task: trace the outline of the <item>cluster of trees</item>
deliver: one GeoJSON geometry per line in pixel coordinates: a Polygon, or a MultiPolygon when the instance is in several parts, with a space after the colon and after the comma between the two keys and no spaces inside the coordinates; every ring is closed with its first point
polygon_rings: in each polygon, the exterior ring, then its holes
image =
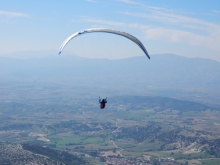
{"type": "Polygon", "coordinates": [[[186,143],[184,144],[191,143],[192,143],[196,141],[199,141],[200,137],[201,139],[205,139],[202,137],[193,136],[189,136],[179,135],[179,134],[181,131],[181,129],[177,129],[175,130],[164,132],[162,132],[156,136],[156,140],[157,138],[160,142],[161,141],[168,143],[176,143],[174,142],[181,141],[186,143]]]}
{"type": "Polygon", "coordinates": [[[111,123],[109,122],[100,122],[102,123],[98,122],[90,122],[89,124],[93,127],[98,127],[96,126],[101,125],[103,129],[113,131],[111,130],[115,130],[117,127],[111,123]]]}
{"type": "Polygon", "coordinates": [[[117,138],[122,139],[127,138],[131,138],[137,141],[137,142],[141,142],[147,139],[155,139],[155,136],[159,133],[162,128],[158,125],[149,125],[145,126],[134,126],[126,128],[121,128],[121,132],[120,132],[117,134],[117,138]]]}
{"type": "Polygon", "coordinates": [[[0,130],[25,130],[32,129],[33,125],[34,124],[28,123],[24,124],[7,124],[0,126],[0,130]]]}
{"type": "MultiPolygon", "coordinates": [[[[150,124],[152,125],[142,126],[135,126],[124,128],[120,128],[121,132],[120,131],[117,135],[117,139],[122,139],[131,138],[137,141],[138,142],[142,142],[146,140],[150,140],[148,141],[153,142],[157,140],[161,142],[160,150],[164,150],[165,149],[167,144],[171,144],[180,141],[180,142],[184,142],[184,145],[188,145],[195,142],[200,145],[204,145],[207,144],[207,145],[203,150],[212,155],[217,156],[215,157],[220,157],[220,139],[210,140],[206,139],[205,137],[199,136],[185,136],[180,134],[182,130],[181,128],[177,128],[173,130],[169,131],[162,131],[162,127],[159,127],[161,126],[154,124],[150,124]]],[[[174,147],[169,149],[176,149],[177,145],[176,147],[174,146],[174,147]]]]}
{"type": "Polygon", "coordinates": [[[86,164],[86,162],[82,159],[78,157],[67,152],[64,152],[60,151],[47,147],[43,147],[38,145],[25,143],[26,144],[22,144],[23,149],[26,150],[30,151],[34,153],[43,155],[49,157],[49,158],[63,163],[67,165],[76,164],[80,165],[81,164],[86,164]]]}
{"type": "Polygon", "coordinates": [[[56,123],[52,125],[48,125],[47,128],[47,129],[57,131],[61,130],[64,131],[71,131],[76,133],[79,132],[83,132],[96,131],[100,131],[101,129],[102,128],[98,127],[99,123],[103,128],[103,129],[108,130],[114,130],[116,129],[115,125],[113,125],[110,123],[102,123],[92,122],[88,124],[81,123],[73,120],[66,122],[56,123]]]}
{"type": "Polygon", "coordinates": [[[79,132],[97,131],[101,130],[99,129],[101,128],[94,128],[90,127],[86,124],[74,122],[69,121],[71,122],[64,122],[58,123],[51,125],[47,126],[47,129],[57,132],[56,131],[60,132],[59,131],[63,132],[61,131],[72,131],[76,133],[79,132]]]}
{"type": "Polygon", "coordinates": [[[219,158],[220,156],[220,139],[214,139],[216,140],[212,140],[207,142],[208,144],[208,146],[204,147],[203,150],[210,154],[211,155],[212,155],[219,158]]]}
{"type": "Polygon", "coordinates": [[[20,165],[27,164],[31,164],[34,162],[35,164],[39,164],[54,165],[54,164],[58,165],[62,165],[64,164],[58,161],[54,160],[53,160],[47,157],[39,155],[40,154],[34,154],[28,151],[24,150],[19,146],[21,145],[1,145],[0,148],[0,164],[3,165],[15,165],[19,164],[20,165]]]}

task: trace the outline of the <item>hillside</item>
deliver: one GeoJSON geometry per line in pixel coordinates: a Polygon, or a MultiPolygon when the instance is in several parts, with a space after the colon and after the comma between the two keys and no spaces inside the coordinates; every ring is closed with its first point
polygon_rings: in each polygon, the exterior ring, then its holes
{"type": "Polygon", "coordinates": [[[135,110],[142,110],[148,108],[152,108],[158,111],[162,111],[167,109],[174,110],[179,110],[180,112],[195,111],[204,111],[208,109],[213,110],[215,109],[211,107],[203,104],[190,101],[186,101],[170,98],[165,97],[141,96],[120,96],[122,97],[117,97],[111,98],[110,103],[114,104],[115,103],[119,105],[122,104],[126,106],[126,105],[130,105],[130,109],[135,110]]]}
{"type": "Polygon", "coordinates": [[[83,164],[87,162],[90,164],[103,164],[106,162],[118,162],[128,164],[132,161],[132,164],[149,164],[156,160],[164,158],[165,162],[161,162],[161,165],[166,165],[166,161],[169,160],[174,164],[179,165],[183,162],[187,161],[192,162],[196,161],[207,165],[214,162],[210,159],[220,160],[220,133],[219,121],[220,111],[207,105],[195,102],[164,97],[148,96],[124,96],[109,97],[108,102],[105,109],[100,109],[98,99],[90,98],[68,98],[58,99],[53,97],[44,99],[23,99],[17,102],[0,100],[0,145],[1,143],[0,153],[2,156],[7,155],[7,160],[2,157],[1,161],[6,163],[13,160],[18,164],[25,162],[31,163],[58,164],[83,164]]]}

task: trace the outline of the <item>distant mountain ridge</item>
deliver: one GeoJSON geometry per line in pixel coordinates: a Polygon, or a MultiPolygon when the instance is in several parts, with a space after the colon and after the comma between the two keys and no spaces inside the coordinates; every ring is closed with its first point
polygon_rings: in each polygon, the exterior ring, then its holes
{"type": "Polygon", "coordinates": [[[171,54],[152,55],[150,60],[144,56],[140,56],[117,60],[99,59],[90,59],[77,56],[66,53],[59,56],[56,52],[33,52],[33,56],[35,57],[39,54],[38,58],[31,58],[31,52],[25,52],[23,58],[21,52],[18,58],[0,57],[0,85],[2,88],[2,95],[7,95],[9,100],[11,96],[20,97],[21,94],[25,97],[33,97],[37,94],[39,95],[35,97],[71,97],[75,96],[80,97],[99,95],[111,96],[120,95],[152,95],[183,99],[184,100],[191,100],[216,107],[220,107],[219,98],[220,100],[220,62],[207,59],[197,58],[188,58],[171,54]]]}
{"type": "Polygon", "coordinates": [[[64,80],[68,81],[73,80],[76,82],[80,79],[95,77],[99,82],[103,81],[104,84],[106,79],[116,80],[116,83],[121,82],[126,84],[124,85],[131,85],[136,83],[143,86],[162,86],[183,87],[190,88],[195,87],[200,88],[210,88],[220,87],[220,62],[207,59],[197,58],[188,58],[170,54],[156,55],[152,55],[149,61],[145,56],[141,56],[117,60],[97,59],[91,59],[74,56],[65,55],[57,56],[59,55],[50,56],[49,55],[40,58],[28,59],[16,59],[0,57],[0,74],[1,80],[6,80],[11,78],[14,80],[22,78],[24,80],[36,78],[40,81],[42,80],[46,81],[52,79],[57,81],[64,80]]]}
{"type": "Polygon", "coordinates": [[[162,111],[167,109],[174,110],[178,110],[182,113],[183,112],[189,112],[196,111],[198,112],[208,110],[213,110],[215,109],[211,107],[203,104],[190,101],[187,101],[170,98],[165,97],[151,96],[121,96],[117,97],[111,98],[112,102],[115,102],[119,104],[123,104],[125,107],[128,103],[131,110],[142,110],[148,108],[152,108],[157,111],[162,111]]]}

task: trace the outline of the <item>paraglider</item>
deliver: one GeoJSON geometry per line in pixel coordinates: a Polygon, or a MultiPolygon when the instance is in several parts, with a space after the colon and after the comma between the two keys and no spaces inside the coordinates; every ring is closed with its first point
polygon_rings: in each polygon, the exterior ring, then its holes
{"type": "MultiPolygon", "coordinates": [[[[139,40],[135,37],[132,35],[125,32],[120,31],[112,29],[102,28],[91,28],[93,29],[88,29],[78,32],[75,33],[70,36],[64,41],[60,47],[59,51],[58,52],[59,56],[61,54],[64,48],[70,40],[80,35],[88,33],[99,32],[109,33],[119,35],[129,39],[138,45],[149,59],[150,59],[150,57],[146,49],[143,44],[142,44],[140,40],[139,40]]],[[[107,98],[101,100],[99,96],[99,98],[100,108],[103,109],[105,108],[105,104],[107,103],[107,98]]]]}
{"type": "Polygon", "coordinates": [[[142,43],[135,37],[125,32],[120,31],[111,29],[101,28],[94,28],[92,29],[86,29],[86,30],[75,33],[70,36],[64,41],[60,47],[58,54],[60,55],[62,52],[62,51],[69,41],[74,38],[80,35],[88,33],[99,32],[109,33],[119,35],[125,37],[129,39],[138,45],[149,59],[150,59],[150,57],[146,49],[142,43]]]}

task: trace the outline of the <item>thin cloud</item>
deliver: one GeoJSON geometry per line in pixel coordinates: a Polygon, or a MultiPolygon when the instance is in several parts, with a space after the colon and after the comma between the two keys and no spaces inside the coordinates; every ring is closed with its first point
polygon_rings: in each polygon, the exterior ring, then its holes
{"type": "Polygon", "coordinates": [[[187,25],[190,27],[194,27],[192,26],[199,28],[203,27],[203,29],[207,29],[217,27],[217,28],[220,27],[218,24],[216,24],[203,20],[195,18],[185,16],[174,14],[167,13],[163,12],[155,12],[147,14],[145,13],[138,13],[124,12],[123,14],[131,16],[146,18],[151,20],[156,21],[167,24],[175,24],[181,26],[187,25]]]}
{"type": "Polygon", "coordinates": [[[85,0],[88,2],[96,2],[96,0],[85,0]]]}
{"type": "Polygon", "coordinates": [[[136,7],[138,7],[143,10],[152,10],[156,11],[157,10],[161,11],[162,10],[167,11],[171,11],[165,8],[158,7],[146,5],[144,3],[138,2],[131,0],[118,0],[118,1],[123,3],[136,5],[136,7]]]}
{"type": "MultiPolygon", "coordinates": [[[[145,34],[145,39],[148,40],[159,40],[168,42],[179,43],[187,43],[191,45],[193,45],[202,46],[215,51],[220,51],[219,42],[220,44],[220,27],[216,27],[211,30],[214,30],[206,33],[208,34],[197,34],[193,32],[188,31],[179,29],[166,28],[162,27],[152,27],[144,25],[134,24],[133,24],[128,27],[132,27],[141,31],[145,34]]],[[[219,25],[214,25],[217,26],[219,25]]]]}
{"type": "MultiPolygon", "coordinates": [[[[203,20],[187,16],[185,16],[178,11],[165,8],[158,7],[146,5],[142,3],[136,3],[136,7],[137,6],[144,12],[121,12],[126,15],[132,16],[149,19],[155,21],[156,21],[167,24],[177,24],[181,26],[191,27],[195,27],[197,25],[198,28],[201,28],[201,26],[205,26],[205,28],[210,27],[216,27],[216,24],[203,20]]],[[[122,2],[131,1],[129,0],[119,0],[122,2]]],[[[215,13],[218,13],[218,10],[216,10],[215,13]]]]}
{"type": "Polygon", "coordinates": [[[136,2],[132,0],[119,0],[117,1],[129,4],[139,4],[140,6],[141,3],[136,2]]]}
{"type": "Polygon", "coordinates": [[[180,29],[184,29],[184,31],[192,31],[190,30],[199,31],[204,35],[212,35],[219,36],[220,38],[220,25],[215,23],[209,22],[208,21],[190,17],[174,14],[167,13],[163,12],[154,12],[153,14],[137,13],[124,12],[124,14],[131,16],[140,17],[148,19],[155,21],[160,22],[163,27],[167,25],[173,25],[173,28],[180,29]]]}
{"type": "Polygon", "coordinates": [[[214,13],[219,14],[220,14],[220,10],[213,10],[214,13]]]}
{"type": "Polygon", "coordinates": [[[220,51],[219,45],[220,39],[220,37],[219,36],[215,36],[209,35],[208,36],[200,35],[190,32],[179,30],[174,29],[158,28],[149,28],[144,31],[146,40],[147,39],[166,40],[166,41],[180,43],[188,43],[191,45],[197,45],[204,46],[208,48],[213,50],[220,51]]]}
{"type": "Polygon", "coordinates": [[[145,33],[145,37],[146,39],[150,39],[165,40],[171,42],[186,42],[186,41],[193,45],[198,45],[205,42],[205,37],[200,35],[197,35],[193,33],[179,30],[174,29],[158,28],[149,28],[144,31],[145,33]]]}
{"type": "MultiPolygon", "coordinates": [[[[169,10],[169,9],[151,6],[148,6],[142,3],[136,4],[136,6],[140,8],[140,12],[130,12],[128,11],[121,13],[128,16],[138,17],[139,18],[143,18],[143,21],[150,20],[158,23],[154,27],[150,27],[142,24],[136,25],[133,24],[132,26],[137,29],[142,30],[148,40],[151,39],[162,40],[172,42],[178,42],[187,43],[191,45],[200,45],[208,48],[214,50],[220,51],[220,48],[218,44],[220,41],[220,26],[219,24],[193,17],[185,16],[191,14],[185,12],[184,14],[174,10],[169,10]]],[[[119,0],[122,2],[126,3],[126,0],[119,0]]],[[[214,13],[218,14],[219,12],[217,9],[214,13]]]]}
{"type": "Polygon", "coordinates": [[[87,18],[82,18],[83,21],[88,22],[95,23],[103,25],[118,26],[125,26],[126,24],[121,22],[111,21],[101,19],[87,18]]]}
{"type": "MultiPolygon", "coordinates": [[[[135,29],[142,31],[146,40],[159,40],[171,42],[176,43],[187,43],[191,45],[194,45],[206,47],[212,50],[219,51],[220,51],[219,42],[220,44],[220,26],[204,21],[204,22],[200,20],[199,21],[197,20],[200,25],[202,24],[210,27],[213,31],[211,33],[211,30],[206,30],[210,32],[205,35],[206,34],[197,34],[189,31],[178,29],[167,28],[161,27],[153,27],[148,25],[133,23],[129,23],[118,22],[100,19],[88,18],[83,18],[84,21],[103,25],[114,26],[127,27],[135,29]]],[[[193,26],[188,28],[193,28],[197,29],[199,25],[194,27],[193,26]]],[[[183,22],[189,22],[184,19],[183,18],[183,22]]]]}
{"type": "Polygon", "coordinates": [[[16,12],[12,12],[0,10],[0,16],[13,17],[28,17],[29,15],[22,13],[16,12]]]}
{"type": "MultiPolygon", "coordinates": [[[[185,43],[191,45],[196,45],[205,47],[216,51],[220,51],[219,42],[220,44],[220,25],[218,24],[201,19],[189,16],[190,13],[185,12],[181,13],[176,10],[172,10],[164,8],[152,6],[148,6],[142,3],[132,0],[117,0],[121,2],[129,4],[140,8],[139,12],[131,12],[127,11],[121,13],[123,14],[130,17],[130,16],[134,17],[143,18],[143,21],[151,20],[152,21],[157,22],[157,25],[150,26],[146,23],[138,24],[135,22],[127,23],[111,21],[102,19],[88,18],[84,18],[84,21],[95,23],[103,25],[107,25],[133,28],[143,32],[146,40],[161,40],[176,43],[185,43]]],[[[219,13],[216,10],[215,13],[219,13]]]]}

